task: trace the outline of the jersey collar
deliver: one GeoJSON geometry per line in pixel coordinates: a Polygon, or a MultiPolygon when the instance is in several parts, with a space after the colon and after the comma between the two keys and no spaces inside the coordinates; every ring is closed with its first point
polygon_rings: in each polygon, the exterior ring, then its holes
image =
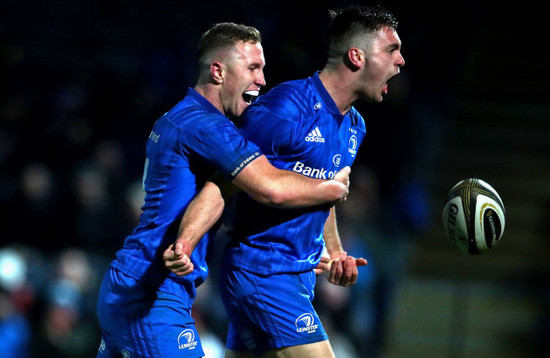
{"type": "Polygon", "coordinates": [[[189,87],[188,89],[188,93],[187,95],[191,97],[194,101],[198,102],[202,107],[208,108],[212,111],[225,116],[224,114],[209,101],[199,93],[193,88],[189,87]]]}
{"type": "Polygon", "coordinates": [[[328,110],[334,114],[338,115],[340,119],[344,117],[340,112],[336,104],[324,86],[322,82],[319,77],[320,71],[317,71],[312,77],[312,82],[318,94],[320,95],[324,105],[328,110]]]}

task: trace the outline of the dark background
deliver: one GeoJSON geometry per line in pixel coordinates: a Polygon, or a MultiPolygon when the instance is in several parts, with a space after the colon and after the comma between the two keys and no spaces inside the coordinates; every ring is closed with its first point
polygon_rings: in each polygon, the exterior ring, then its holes
{"type": "MultiPolygon", "coordinates": [[[[397,17],[406,65],[399,76],[390,82],[390,93],[381,104],[356,104],[366,120],[368,133],[353,170],[350,202],[339,208],[340,232],[351,254],[369,259],[357,287],[339,290],[320,282],[316,301],[334,346],[348,347],[349,357],[437,356],[444,357],[530,357],[548,353],[548,301],[550,182],[550,112],[546,46],[548,31],[543,9],[522,1],[505,5],[471,1],[446,3],[382,1],[397,17]],[[492,184],[502,197],[507,209],[507,226],[502,242],[491,252],[472,258],[459,252],[443,235],[440,215],[448,189],[466,177],[479,177],[492,184]]],[[[232,21],[257,27],[262,33],[266,62],[267,89],[283,81],[309,76],[324,66],[327,9],[369,3],[358,1],[318,1],[314,3],[293,1],[90,1],[0,1],[0,152],[1,258],[19,258],[19,275],[3,273],[4,277],[19,277],[15,284],[2,278],[0,328],[21,333],[30,356],[73,357],[94,356],[100,332],[95,315],[96,288],[109,261],[137,221],[142,195],[140,191],[145,141],[155,120],[179,101],[197,79],[195,51],[198,38],[213,22],[232,21]],[[13,326],[13,316],[23,318],[13,326]]],[[[197,318],[223,345],[225,318],[212,285],[206,285],[197,305],[197,318]]],[[[10,344],[9,335],[0,335],[0,349],[10,344]]],[[[25,349],[17,348],[15,357],[25,356],[25,349]]]]}

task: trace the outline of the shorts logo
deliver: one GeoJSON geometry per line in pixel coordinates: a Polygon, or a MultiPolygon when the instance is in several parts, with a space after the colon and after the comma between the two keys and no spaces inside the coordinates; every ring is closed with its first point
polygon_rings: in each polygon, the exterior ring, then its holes
{"type": "Polygon", "coordinates": [[[102,337],[100,343],[98,350],[98,353],[104,353],[106,349],[106,343],[102,337]]]}
{"type": "Polygon", "coordinates": [[[318,329],[318,325],[313,323],[315,323],[315,321],[314,316],[310,313],[305,313],[301,315],[300,315],[295,322],[296,328],[298,333],[307,332],[309,335],[309,333],[313,333],[318,329]]]}
{"type": "Polygon", "coordinates": [[[190,329],[186,329],[179,334],[178,339],[178,348],[181,349],[188,349],[190,350],[195,349],[198,343],[195,339],[195,335],[194,331],[190,329]]]}
{"type": "Polygon", "coordinates": [[[129,358],[131,357],[131,353],[127,350],[125,349],[124,348],[121,352],[122,357],[125,358],[129,358]]]}

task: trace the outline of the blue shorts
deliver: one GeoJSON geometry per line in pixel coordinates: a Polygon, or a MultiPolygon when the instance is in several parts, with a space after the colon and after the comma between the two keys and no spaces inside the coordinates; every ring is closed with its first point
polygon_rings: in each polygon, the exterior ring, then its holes
{"type": "Polygon", "coordinates": [[[226,345],[228,349],[235,351],[246,351],[259,355],[274,349],[323,341],[329,339],[312,305],[316,277],[314,271],[298,274],[283,274],[268,276],[261,276],[242,270],[225,266],[220,279],[221,296],[227,311],[229,320],[229,327],[226,345]]]}
{"type": "Polygon", "coordinates": [[[204,353],[191,314],[191,304],[172,294],[161,292],[157,292],[139,285],[136,280],[111,267],[104,276],[99,295],[97,308],[98,318],[103,330],[101,343],[97,353],[97,358],[112,358],[116,357],[133,358],[158,358],[178,357],[193,358],[203,357],[204,353]]]}

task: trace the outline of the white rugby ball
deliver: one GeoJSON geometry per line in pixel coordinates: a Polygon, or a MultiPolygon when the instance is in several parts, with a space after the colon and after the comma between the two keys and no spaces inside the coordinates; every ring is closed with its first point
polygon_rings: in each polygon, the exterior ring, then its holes
{"type": "Polygon", "coordinates": [[[476,254],[482,253],[494,247],[499,243],[505,228],[505,209],[499,194],[487,183],[481,179],[469,178],[461,181],[451,188],[447,197],[442,216],[445,233],[458,247],[463,253],[476,254]]]}

